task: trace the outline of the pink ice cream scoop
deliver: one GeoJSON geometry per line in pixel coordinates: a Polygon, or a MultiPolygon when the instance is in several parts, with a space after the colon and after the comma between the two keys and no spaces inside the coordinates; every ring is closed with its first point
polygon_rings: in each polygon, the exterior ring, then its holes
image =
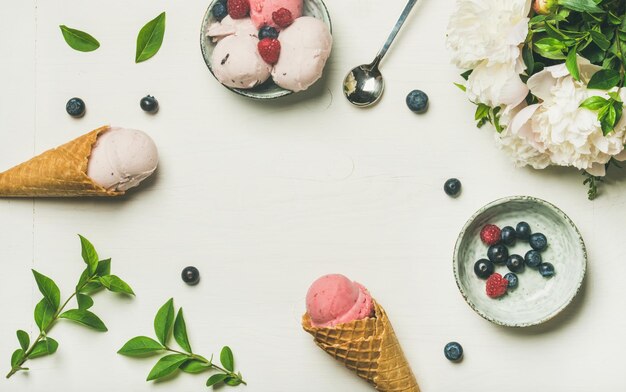
{"type": "Polygon", "coordinates": [[[358,283],[350,281],[347,277],[339,274],[332,274],[323,276],[314,282],[309,289],[307,294],[306,301],[307,311],[311,319],[312,325],[316,327],[332,327],[336,325],[366,318],[371,316],[373,312],[373,304],[371,295],[365,287],[358,283]]]}
{"type": "Polygon", "coordinates": [[[250,0],[250,16],[257,29],[259,29],[264,26],[269,26],[280,29],[274,22],[272,16],[273,13],[281,8],[285,8],[291,12],[293,19],[301,17],[303,10],[303,0],[250,0]]]}

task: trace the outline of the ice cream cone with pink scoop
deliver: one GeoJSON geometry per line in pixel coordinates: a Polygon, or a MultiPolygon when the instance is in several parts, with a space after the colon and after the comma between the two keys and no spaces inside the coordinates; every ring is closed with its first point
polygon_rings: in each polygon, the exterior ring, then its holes
{"type": "Polygon", "coordinates": [[[149,136],[141,131],[105,126],[94,130],[63,145],[45,152],[0,174],[0,197],[60,197],[103,196],[107,197],[123,195],[127,190],[138,185],[155,171],[158,161],[158,154],[155,144],[149,136]]]}
{"type": "Polygon", "coordinates": [[[385,311],[371,296],[367,289],[359,283],[353,282],[342,275],[326,275],[314,282],[308,291],[306,301],[307,311],[302,320],[303,329],[312,335],[316,344],[326,352],[374,386],[379,392],[420,392],[418,384],[406,359],[385,311]]]}

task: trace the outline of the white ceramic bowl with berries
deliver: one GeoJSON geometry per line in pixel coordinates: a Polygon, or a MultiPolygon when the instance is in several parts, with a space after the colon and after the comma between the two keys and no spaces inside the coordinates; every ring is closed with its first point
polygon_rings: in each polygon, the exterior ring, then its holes
{"type": "MultiPolygon", "coordinates": [[[[249,98],[265,100],[268,99],[273,99],[289,95],[294,93],[294,91],[281,87],[272,81],[271,77],[265,82],[257,85],[251,88],[236,88],[222,83],[223,86],[236,93],[249,98]]],[[[220,2],[224,3],[225,0],[213,0],[209,6],[204,16],[201,28],[201,35],[200,42],[202,54],[206,64],[213,75],[219,81],[212,63],[213,52],[217,44],[207,35],[208,28],[218,20],[213,13],[213,8],[220,2]]],[[[332,34],[332,26],[328,9],[322,0],[303,0],[302,7],[302,17],[312,17],[320,20],[327,26],[329,34],[332,34]]]]}
{"type": "MultiPolygon", "coordinates": [[[[457,285],[462,295],[471,308],[482,317],[498,325],[513,327],[526,327],[541,324],[555,317],[571,303],[580,290],[586,273],[587,254],[584,242],[577,228],[568,216],[555,206],[543,200],[526,196],[514,196],[495,201],[483,207],[470,218],[460,233],[454,250],[453,269],[457,285]],[[474,269],[475,263],[481,259],[488,259],[487,255],[489,246],[481,240],[481,231],[487,224],[495,225],[501,229],[507,226],[515,227],[520,222],[528,222],[532,233],[542,233],[546,236],[548,245],[540,252],[542,260],[553,265],[555,273],[551,276],[543,276],[536,267],[525,266],[521,271],[515,272],[518,278],[518,287],[506,289],[506,294],[493,298],[487,295],[487,278],[478,276],[474,269]]],[[[528,251],[532,249],[528,240],[517,239],[514,245],[507,246],[509,255],[517,254],[523,258],[528,251]]],[[[511,272],[507,265],[494,263],[495,273],[502,275],[511,272]]]]}

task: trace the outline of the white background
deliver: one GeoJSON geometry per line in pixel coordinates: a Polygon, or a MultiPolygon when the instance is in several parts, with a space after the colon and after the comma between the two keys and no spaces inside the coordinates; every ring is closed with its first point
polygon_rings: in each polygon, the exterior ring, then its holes
{"type": "Polygon", "coordinates": [[[83,269],[77,232],[92,240],[102,257],[113,257],[113,271],[132,284],[138,296],[132,300],[105,293],[97,294],[94,310],[107,324],[109,333],[99,333],[62,321],[50,333],[61,343],[56,356],[29,361],[31,372],[0,380],[0,391],[129,391],[204,390],[205,377],[184,374],[164,383],[145,383],[145,378],[156,359],[128,359],[115,353],[128,338],[152,334],[153,313],[171,296],[184,309],[193,346],[202,354],[218,353],[222,345],[229,344],[249,385],[238,390],[254,392],[371,391],[369,386],[318,349],[299,325],[308,284],[324,273],[341,272],[366,285],[389,313],[423,391],[623,391],[626,341],[624,236],[626,185],[622,176],[612,176],[598,201],[589,202],[577,171],[516,169],[494,146],[492,131],[473,127],[473,107],[451,83],[459,77],[445,49],[445,31],[453,1],[422,0],[382,65],[388,86],[383,101],[370,111],[353,108],[344,100],[339,83],[350,66],[371,61],[405,4],[399,0],[327,0],[334,24],[335,47],[324,80],[309,91],[270,103],[251,101],[229,92],[213,79],[202,60],[198,39],[207,1],[121,1],[0,0],[0,168],[7,168],[106,123],[149,131],[159,147],[161,159],[157,177],[123,199],[110,200],[0,200],[0,357],[7,373],[17,328],[35,333],[32,311],[39,297],[30,271],[32,267],[55,279],[66,297],[83,269]],[[560,317],[542,326],[520,330],[497,327],[479,317],[465,304],[453,280],[451,254],[460,228],[477,208],[497,198],[518,194],[533,195],[557,204],[577,223],[586,241],[590,259],[586,283],[579,297],[560,317]],[[166,38],[159,54],[143,64],[134,64],[135,36],[143,24],[165,9],[167,16],[166,38]],[[94,53],[76,53],[66,45],[57,26],[62,24],[87,31],[99,39],[102,47],[94,53]],[[426,115],[414,115],[403,104],[407,92],[422,88],[432,99],[426,115]],[[84,98],[88,108],[86,117],[75,121],[64,112],[65,102],[74,95],[84,98]],[[467,356],[461,364],[452,364],[443,357],[442,348],[450,340],[462,342],[467,356]],[[187,287],[179,277],[186,265],[197,265],[203,278],[197,287],[187,287]],[[137,102],[148,93],[156,95],[162,108],[155,117],[142,112],[137,102]],[[455,176],[463,181],[463,194],[450,200],[441,190],[445,179],[455,176]]]}

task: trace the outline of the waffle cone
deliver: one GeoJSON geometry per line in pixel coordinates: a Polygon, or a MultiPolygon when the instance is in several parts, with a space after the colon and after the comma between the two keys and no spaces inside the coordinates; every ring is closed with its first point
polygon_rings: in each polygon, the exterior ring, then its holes
{"type": "Polygon", "coordinates": [[[0,174],[0,197],[67,197],[90,196],[118,196],[125,192],[110,191],[97,184],[87,176],[88,161],[92,148],[100,134],[108,130],[109,126],[104,126],[90,132],[57,148],[49,150],[31,159],[0,174]]]}
{"type": "Polygon", "coordinates": [[[302,325],[305,331],[312,335],[316,344],[330,355],[341,362],[360,377],[366,380],[381,392],[420,392],[418,384],[404,355],[391,324],[384,309],[374,301],[374,316],[362,320],[358,320],[333,327],[316,327],[312,325],[308,313],[303,316],[302,325]]]}

